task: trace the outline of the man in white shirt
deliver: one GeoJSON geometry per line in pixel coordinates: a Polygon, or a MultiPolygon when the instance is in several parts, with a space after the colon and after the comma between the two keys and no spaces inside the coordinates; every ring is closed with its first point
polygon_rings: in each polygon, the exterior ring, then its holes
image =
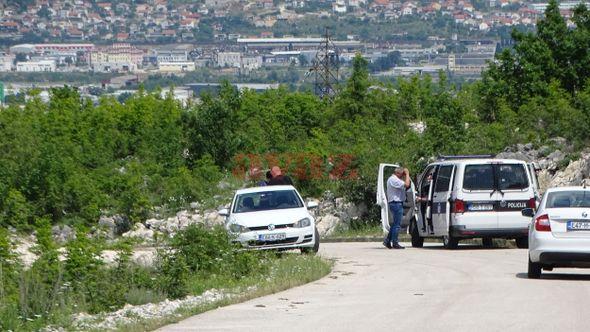
{"type": "Polygon", "coordinates": [[[390,227],[389,232],[383,243],[388,249],[404,249],[404,247],[398,244],[398,234],[400,229],[403,216],[403,204],[406,198],[406,191],[411,185],[409,172],[407,168],[397,167],[387,181],[387,193],[388,205],[393,217],[393,223],[390,227]]]}

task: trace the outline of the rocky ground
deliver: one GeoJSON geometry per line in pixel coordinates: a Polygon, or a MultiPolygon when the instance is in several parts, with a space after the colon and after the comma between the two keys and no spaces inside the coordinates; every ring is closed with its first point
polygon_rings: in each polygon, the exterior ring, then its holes
{"type": "Polygon", "coordinates": [[[565,138],[554,138],[549,141],[549,144],[535,148],[532,143],[526,144],[520,144],[507,148],[501,153],[496,156],[499,158],[513,158],[535,163],[539,170],[537,174],[541,191],[544,192],[547,188],[567,186],[577,186],[582,185],[585,180],[590,185],[590,149],[586,149],[580,153],[574,153],[574,148],[565,138]]]}

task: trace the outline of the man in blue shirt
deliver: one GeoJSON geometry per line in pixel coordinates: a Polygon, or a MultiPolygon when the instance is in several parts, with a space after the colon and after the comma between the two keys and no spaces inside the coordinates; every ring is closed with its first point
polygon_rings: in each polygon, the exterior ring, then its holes
{"type": "Polygon", "coordinates": [[[393,223],[390,227],[389,232],[383,243],[388,249],[404,249],[404,247],[398,244],[398,234],[400,229],[403,216],[403,204],[406,198],[406,191],[411,185],[409,172],[407,168],[397,167],[387,181],[387,195],[388,205],[393,217],[393,223]]]}

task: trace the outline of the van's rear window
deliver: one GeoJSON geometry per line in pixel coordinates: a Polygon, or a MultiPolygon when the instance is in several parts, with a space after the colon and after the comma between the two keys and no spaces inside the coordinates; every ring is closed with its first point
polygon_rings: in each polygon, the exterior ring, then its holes
{"type": "Polygon", "coordinates": [[[500,190],[524,189],[528,188],[529,184],[528,178],[525,170],[524,165],[518,164],[499,164],[497,166],[498,186],[500,190]]]}
{"type": "Polygon", "coordinates": [[[503,190],[519,190],[529,188],[529,183],[525,168],[522,164],[483,164],[481,165],[467,165],[465,169],[463,185],[463,189],[468,190],[492,190],[496,189],[503,190]]]}
{"type": "Polygon", "coordinates": [[[468,190],[494,190],[494,169],[493,165],[489,164],[484,164],[482,165],[467,165],[465,168],[463,185],[463,189],[468,190]]]}

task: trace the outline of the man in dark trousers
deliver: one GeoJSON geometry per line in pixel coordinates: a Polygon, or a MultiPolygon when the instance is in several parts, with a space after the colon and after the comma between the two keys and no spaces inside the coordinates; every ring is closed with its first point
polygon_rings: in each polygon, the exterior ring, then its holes
{"type": "Polygon", "coordinates": [[[407,168],[397,167],[392,175],[387,181],[387,196],[389,208],[393,217],[393,223],[390,227],[389,233],[384,240],[383,245],[390,249],[404,249],[404,247],[398,244],[398,234],[400,229],[403,216],[403,204],[406,198],[406,191],[411,185],[409,172],[407,168]]]}
{"type": "Polygon", "coordinates": [[[270,171],[272,177],[268,183],[268,185],[293,185],[293,183],[290,177],[282,174],[281,168],[277,166],[273,166],[270,171]]]}

